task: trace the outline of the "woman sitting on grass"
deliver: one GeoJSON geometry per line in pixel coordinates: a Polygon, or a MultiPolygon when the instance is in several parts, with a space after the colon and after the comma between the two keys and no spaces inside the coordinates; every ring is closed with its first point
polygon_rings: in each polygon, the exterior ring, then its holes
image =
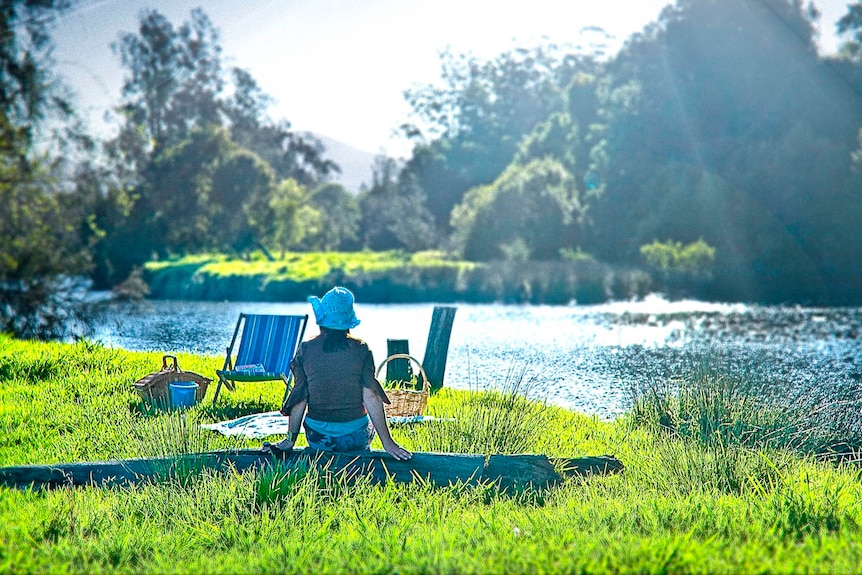
{"type": "Polygon", "coordinates": [[[356,452],[368,450],[376,429],[387,453],[400,460],[408,460],[412,455],[393,440],[388,429],[383,403],[391,403],[375,376],[373,356],[366,343],[351,336],[348,331],[360,323],[353,309],[354,297],[351,291],[342,287],[333,287],[322,298],[308,297],[321,335],[300,344],[291,366],[295,384],[281,411],[289,417],[289,432],[286,438],[277,444],[264,443],[263,450],[272,452],[292,449],[301,427],[305,429],[306,440],[311,448],[324,451],[343,452],[356,452]]]}

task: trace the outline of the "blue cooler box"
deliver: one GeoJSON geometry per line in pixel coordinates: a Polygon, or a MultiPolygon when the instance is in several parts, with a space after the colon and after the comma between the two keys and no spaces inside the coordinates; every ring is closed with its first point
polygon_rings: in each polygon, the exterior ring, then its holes
{"type": "Polygon", "coordinates": [[[199,387],[197,383],[190,381],[177,381],[169,384],[171,405],[175,409],[179,409],[195,405],[197,391],[199,387]]]}

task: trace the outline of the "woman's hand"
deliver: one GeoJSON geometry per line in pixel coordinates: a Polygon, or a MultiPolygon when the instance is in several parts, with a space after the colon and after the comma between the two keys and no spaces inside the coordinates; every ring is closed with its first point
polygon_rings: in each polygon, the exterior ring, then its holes
{"type": "Polygon", "coordinates": [[[391,455],[398,460],[408,460],[412,458],[412,453],[408,451],[399,445],[390,438],[389,441],[382,441],[385,451],[391,455]]]}
{"type": "Polygon", "coordinates": [[[290,440],[289,438],[275,444],[268,442],[264,442],[262,446],[262,451],[265,453],[271,453],[277,455],[284,451],[288,451],[292,450],[295,442],[295,440],[290,440]]]}
{"type": "Polygon", "coordinates": [[[286,451],[292,450],[295,444],[296,440],[289,437],[275,444],[276,448],[281,450],[286,451]]]}

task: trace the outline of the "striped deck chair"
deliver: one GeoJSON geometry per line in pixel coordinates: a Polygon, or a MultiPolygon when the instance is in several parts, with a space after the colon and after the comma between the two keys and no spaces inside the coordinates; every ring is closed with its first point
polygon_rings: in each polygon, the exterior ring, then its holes
{"type": "Polygon", "coordinates": [[[235,390],[235,382],[253,382],[281,380],[285,383],[285,398],[293,381],[290,364],[302,340],[307,322],[309,316],[279,315],[261,315],[240,313],[230,344],[227,348],[225,362],[222,370],[216,370],[218,382],[213,399],[213,404],[217,400],[222,384],[230,391],[235,390]],[[240,335],[235,357],[233,355],[238,335],[240,335]]]}

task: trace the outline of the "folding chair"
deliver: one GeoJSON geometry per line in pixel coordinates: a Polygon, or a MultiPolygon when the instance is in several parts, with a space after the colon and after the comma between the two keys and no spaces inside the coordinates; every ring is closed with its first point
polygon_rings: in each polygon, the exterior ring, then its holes
{"type": "Polygon", "coordinates": [[[265,315],[240,313],[230,344],[226,350],[226,358],[222,370],[216,370],[218,382],[213,399],[214,405],[223,384],[230,391],[235,391],[235,382],[255,382],[283,380],[285,384],[285,399],[290,389],[292,378],[290,364],[303,338],[308,316],[280,315],[265,315]],[[233,353],[237,338],[240,333],[239,344],[234,358],[233,353]]]}

